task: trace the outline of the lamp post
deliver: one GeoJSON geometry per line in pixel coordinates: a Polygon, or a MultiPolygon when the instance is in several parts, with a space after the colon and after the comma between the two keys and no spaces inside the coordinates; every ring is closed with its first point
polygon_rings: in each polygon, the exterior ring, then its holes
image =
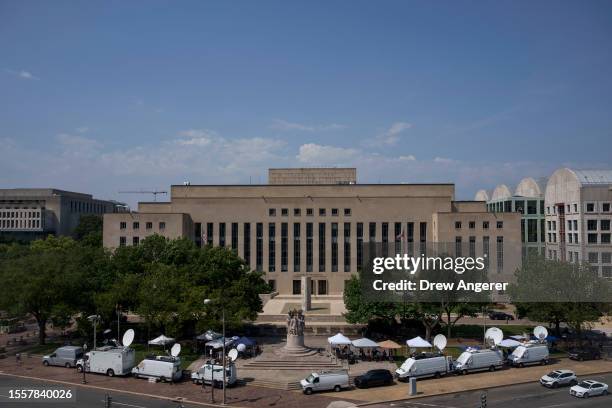
{"type": "Polygon", "coordinates": [[[97,325],[98,321],[99,323],[100,317],[99,315],[91,315],[87,317],[88,320],[93,323],[94,331],[94,339],[92,351],[95,350],[96,350],[96,339],[97,325]]]}
{"type": "Polygon", "coordinates": [[[85,355],[87,351],[87,345],[88,344],[84,343],[83,348],[84,352],[83,357],[83,365],[81,366],[83,375],[82,383],[85,384],[87,384],[86,378],[85,367],[86,362],[85,360],[86,356],[85,355]]]}
{"type": "MultiPolygon", "coordinates": [[[[225,309],[223,304],[221,304],[222,318],[222,367],[223,375],[222,379],[223,379],[222,385],[223,395],[222,404],[226,406],[226,366],[225,368],[226,362],[226,350],[225,346],[226,342],[225,323],[225,309]]],[[[205,305],[212,303],[212,299],[205,299],[204,302],[205,305]]],[[[214,380],[213,382],[213,389],[214,387],[214,380]]]]}

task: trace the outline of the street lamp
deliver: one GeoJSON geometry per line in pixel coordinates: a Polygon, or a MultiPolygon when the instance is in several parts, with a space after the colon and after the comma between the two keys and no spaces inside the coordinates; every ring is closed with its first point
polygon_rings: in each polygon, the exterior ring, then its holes
{"type": "MultiPolygon", "coordinates": [[[[222,317],[222,357],[223,383],[222,381],[223,397],[222,404],[225,405],[226,403],[226,350],[225,346],[226,342],[225,323],[225,310],[224,305],[225,304],[221,303],[222,317]]],[[[204,304],[208,305],[214,302],[212,300],[207,298],[208,299],[204,299],[204,304]]],[[[214,389],[214,379],[212,386],[214,389]]]]}
{"type": "Polygon", "coordinates": [[[96,339],[97,325],[98,321],[99,323],[100,317],[99,315],[91,315],[87,317],[88,320],[93,323],[94,331],[94,341],[92,350],[96,350],[96,339]]]}

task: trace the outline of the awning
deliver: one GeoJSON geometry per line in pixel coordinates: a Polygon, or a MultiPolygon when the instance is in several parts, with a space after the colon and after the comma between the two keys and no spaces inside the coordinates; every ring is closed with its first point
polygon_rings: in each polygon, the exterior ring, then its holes
{"type": "Polygon", "coordinates": [[[347,337],[345,336],[341,333],[337,333],[337,334],[333,336],[328,338],[328,343],[332,345],[348,345],[352,344],[351,340],[347,337]]]}
{"type": "Polygon", "coordinates": [[[520,345],[521,345],[521,343],[515,340],[511,339],[503,339],[498,345],[502,347],[508,347],[506,348],[516,347],[520,345]]]}
{"type": "Polygon", "coordinates": [[[209,347],[214,349],[218,349],[223,347],[223,342],[225,339],[225,346],[226,348],[233,344],[234,340],[230,338],[218,338],[220,339],[213,340],[206,343],[205,344],[206,347],[209,347]]]}
{"type": "Polygon", "coordinates": [[[414,348],[422,348],[433,347],[430,343],[419,336],[416,337],[408,340],[407,339],[406,343],[409,347],[414,348]]]}
{"type": "Polygon", "coordinates": [[[391,340],[386,340],[382,342],[377,343],[380,348],[389,349],[398,349],[402,347],[401,345],[391,340]]]}
{"type": "Polygon", "coordinates": [[[148,342],[149,345],[160,345],[164,346],[175,342],[175,340],[176,339],[167,337],[163,334],[148,342]]]}
{"type": "Polygon", "coordinates": [[[210,341],[215,340],[222,337],[222,334],[215,332],[211,330],[209,330],[204,333],[196,337],[197,340],[204,341],[210,341]]]}
{"type": "Polygon", "coordinates": [[[361,348],[377,348],[378,344],[375,342],[369,339],[365,338],[361,338],[351,342],[354,347],[361,348]]]}

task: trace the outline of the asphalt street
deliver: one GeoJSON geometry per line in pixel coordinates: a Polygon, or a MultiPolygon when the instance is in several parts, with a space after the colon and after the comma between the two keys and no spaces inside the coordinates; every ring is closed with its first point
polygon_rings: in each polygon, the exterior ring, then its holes
{"type": "MultiPolygon", "coordinates": [[[[554,389],[545,388],[538,383],[530,383],[526,384],[515,385],[487,390],[487,407],[500,408],[514,408],[518,407],[541,408],[567,408],[574,407],[607,408],[612,407],[612,395],[593,397],[586,399],[575,398],[569,395],[569,387],[554,389]]],[[[474,408],[480,407],[482,390],[466,392],[437,396],[384,404],[372,404],[369,408],[474,408]]],[[[612,385],[612,373],[598,374],[578,378],[579,380],[592,379],[612,385]]]]}
{"type": "MultiPolygon", "coordinates": [[[[47,407],[54,408],[104,408],[105,393],[101,390],[79,387],[72,387],[68,386],[22,379],[8,376],[0,376],[0,407],[5,408],[42,408],[47,407]],[[35,401],[17,401],[9,398],[9,389],[18,389],[41,388],[46,386],[56,388],[71,389],[76,394],[76,401],[72,402],[61,401],[53,402],[45,402],[41,400],[35,401]]],[[[167,400],[143,397],[138,397],[133,395],[121,393],[112,393],[112,408],[177,408],[181,406],[178,402],[174,402],[167,400]]],[[[203,405],[188,404],[184,404],[183,407],[188,408],[201,408],[203,405]]]]}

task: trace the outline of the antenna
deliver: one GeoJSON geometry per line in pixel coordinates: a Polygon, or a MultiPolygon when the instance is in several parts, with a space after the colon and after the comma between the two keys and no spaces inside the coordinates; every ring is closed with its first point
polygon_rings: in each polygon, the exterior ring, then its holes
{"type": "Polygon", "coordinates": [[[123,347],[125,348],[129,347],[132,343],[134,339],[135,335],[135,333],[133,329],[128,329],[124,334],[122,340],[123,347]]]}
{"type": "Polygon", "coordinates": [[[181,351],[181,345],[178,343],[177,343],[173,345],[170,352],[172,357],[173,357],[177,358],[181,351]]]}
{"type": "Polygon", "coordinates": [[[435,347],[439,349],[437,350],[443,351],[447,344],[447,340],[445,336],[443,334],[439,334],[434,337],[434,341],[433,342],[435,347]]]}
{"type": "Polygon", "coordinates": [[[533,333],[536,338],[541,342],[543,342],[546,338],[548,336],[548,332],[546,328],[542,326],[537,326],[536,328],[535,326],[533,333]]]}
{"type": "Polygon", "coordinates": [[[487,341],[492,342],[494,346],[497,346],[503,339],[503,334],[502,330],[496,327],[490,327],[485,333],[485,341],[487,341]]]}
{"type": "Polygon", "coordinates": [[[229,351],[228,356],[232,362],[236,360],[238,356],[238,350],[234,348],[229,351]]]}
{"type": "Polygon", "coordinates": [[[154,201],[156,201],[157,197],[158,194],[167,195],[167,191],[153,190],[139,190],[137,191],[120,191],[117,193],[124,194],[153,194],[154,198],[154,201]]]}

